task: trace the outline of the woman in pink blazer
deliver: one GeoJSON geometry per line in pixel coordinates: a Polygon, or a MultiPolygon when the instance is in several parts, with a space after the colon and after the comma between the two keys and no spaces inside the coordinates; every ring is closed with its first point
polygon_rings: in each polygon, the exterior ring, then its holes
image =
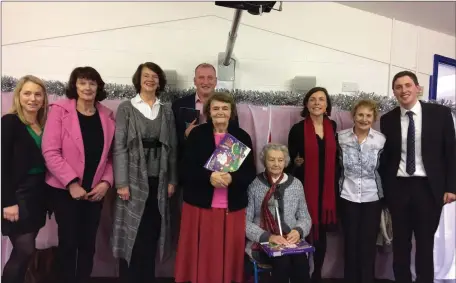
{"type": "Polygon", "coordinates": [[[78,67],[71,73],[66,93],[67,99],[58,100],[50,105],[48,120],[43,134],[42,149],[47,168],[46,182],[52,189],[52,204],[58,226],[59,247],[58,252],[58,262],[61,268],[58,282],[80,283],[88,281],[91,275],[95,250],[95,242],[102,206],[102,201],[107,191],[113,184],[112,154],[111,147],[115,130],[115,122],[112,111],[98,102],[106,98],[103,81],[99,73],[91,67],[78,67]]]}

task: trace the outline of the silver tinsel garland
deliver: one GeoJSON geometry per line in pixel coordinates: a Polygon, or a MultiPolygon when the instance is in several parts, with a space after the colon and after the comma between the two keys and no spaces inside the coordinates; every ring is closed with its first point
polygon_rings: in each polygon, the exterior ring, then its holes
{"type": "MultiPolygon", "coordinates": [[[[232,93],[237,103],[245,103],[264,106],[271,105],[286,105],[301,106],[305,94],[286,91],[269,91],[265,92],[246,90],[240,90],[228,91],[232,93]]],[[[384,113],[392,109],[398,105],[396,99],[392,97],[370,93],[360,92],[352,95],[340,94],[330,95],[333,107],[343,110],[350,111],[355,102],[361,99],[371,99],[378,102],[379,111],[384,113]]],[[[105,85],[105,89],[108,95],[108,99],[126,99],[131,98],[136,95],[136,91],[132,85],[126,85],[109,83],[105,85]]],[[[166,102],[171,102],[177,99],[194,93],[196,89],[171,89],[167,88],[161,95],[161,99],[166,102]]],[[[58,81],[45,81],[46,88],[48,93],[63,96],[65,92],[66,83],[58,81]]],[[[1,88],[2,92],[13,92],[18,79],[8,76],[2,76],[2,83],[1,88]]],[[[456,104],[450,101],[445,100],[429,101],[429,102],[436,103],[450,107],[456,116],[456,104]]]]}

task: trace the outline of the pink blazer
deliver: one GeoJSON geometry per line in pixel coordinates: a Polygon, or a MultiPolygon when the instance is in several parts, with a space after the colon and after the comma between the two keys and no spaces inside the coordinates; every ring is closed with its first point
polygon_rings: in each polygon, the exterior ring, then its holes
{"type": "MultiPolygon", "coordinates": [[[[46,176],[46,183],[53,187],[65,189],[69,182],[78,177],[82,181],[84,171],[85,163],[84,149],[82,135],[76,108],[76,99],[62,99],[50,104],[50,107],[46,124],[44,128],[42,143],[42,150],[47,169],[46,176]]],[[[109,182],[112,187],[113,179],[112,154],[111,146],[115,130],[115,122],[113,114],[111,110],[99,103],[96,103],[96,107],[99,113],[104,135],[104,145],[100,162],[94,176],[92,187],[93,187],[103,180],[109,182]]]]}

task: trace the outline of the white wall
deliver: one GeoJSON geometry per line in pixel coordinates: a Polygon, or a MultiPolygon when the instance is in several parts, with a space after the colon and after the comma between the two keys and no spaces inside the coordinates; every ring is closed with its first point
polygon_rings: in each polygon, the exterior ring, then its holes
{"type": "MultiPolygon", "coordinates": [[[[113,2],[95,3],[82,2],[64,3],[7,2],[2,4],[2,74],[19,77],[29,73],[48,79],[66,80],[74,66],[90,65],[99,70],[105,81],[130,84],[132,75],[137,65],[145,61],[154,61],[167,70],[177,70],[179,87],[191,87],[194,67],[201,62],[217,63],[218,52],[224,52],[234,10],[217,6],[212,2],[177,3],[151,2],[117,3],[113,2]]],[[[427,92],[434,53],[455,58],[455,38],[450,36],[331,2],[284,2],[282,12],[273,11],[262,16],[253,16],[244,11],[233,55],[238,59],[235,87],[241,89],[270,90],[290,90],[290,80],[298,75],[317,77],[317,84],[327,87],[331,93],[341,93],[342,82],[357,82],[361,91],[389,94],[391,79],[396,72],[405,69],[416,71],[427,92]]]]}

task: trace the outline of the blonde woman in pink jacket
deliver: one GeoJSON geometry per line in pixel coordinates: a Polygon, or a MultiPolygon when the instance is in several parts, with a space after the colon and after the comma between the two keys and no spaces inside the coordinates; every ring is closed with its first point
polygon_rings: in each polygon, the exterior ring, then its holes
{"type": "Polygon", "coordinates": [[[113,184],[112,153],[111,149],[115,128],[115,122],[112,111],[98,102],[106,98],[103,81],[99,73],[91,67],[78,67],[71,73],[66,94],[67,98],[50,104],[48,119],[43,135],[42,149],[47,169],[46,182],[52,189],[52,204],[58,226],[59,247],[57,256],[60,267],[58,282],[80,283],[88,282],[92,271],[95,242],[102,206],[102,201],[107,191],[113,184]]]}

